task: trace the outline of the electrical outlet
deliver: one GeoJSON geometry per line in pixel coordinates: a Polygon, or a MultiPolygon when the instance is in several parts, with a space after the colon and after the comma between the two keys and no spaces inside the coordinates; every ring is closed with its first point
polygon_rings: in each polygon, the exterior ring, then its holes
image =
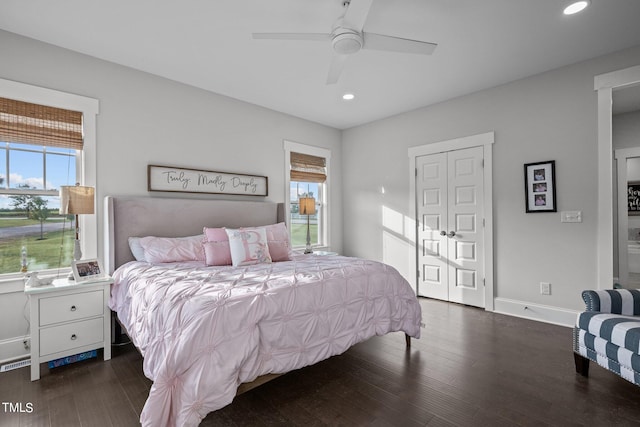
{"type": "Polygon", "coordinates": [[[30,348],[30,344],[29,340],[25,339],[24,341],[23,339],[23,345],[25,349],[25,350],[29,350],[30,348]]]}
{"type": "Polygon", "coordinates": [[[551,284],[548,282],[540,282],[540,293],[543,295],[550,295],[551,293],[551,284]]]}

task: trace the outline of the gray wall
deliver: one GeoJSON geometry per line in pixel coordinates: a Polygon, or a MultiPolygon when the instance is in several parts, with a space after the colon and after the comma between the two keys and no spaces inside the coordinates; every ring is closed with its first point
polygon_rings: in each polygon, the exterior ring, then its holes
{"type": "Polygon", "coordinates": [[[612,139],[614,149],[631,148],[640,146],[640,111],[634,111],[621,114],[615,115],[612,122],[612,139]]]}
{"type": "MultiPolygon", "coordinates": [[[[343,132],[344,196],[354,202],[344,203],[344,250],[346,254],[381,260],[397,260],[398,255],[389,258],[387,230],[383,224],[381,210],[389,209],[409,218],[410,182],[408,148],[494,130],[496,138],[493,157],[495,297],[504,299],[570,310],[583,309],[580,290],[596,287],[597,163],[597,97],[593,88],[595,75],[640,64],[640,47],[632,49],[548,72],[358,127],[343,132]],[[547,160],[556,160],[558,210],[582,210],[583,223],[560,223],[560,213],[525,213],[523,164],[547,160]],[[543,281],[552,283],[552,295],[540,295],[538,284],[543,281]]],[[[412,243],[396,237],[394,246],[407,259],[414,256],[412,243]]],[[[406,278],[415,282],[413,271],[404,270],[406,278]]]]}
{"type": "MultiPolygon", "coordinates": [[[[333,250],[342,251],[341,132],[334,129],[128,68],[5,32],[0,31],[0,78],[95,98],[100,101],[100,113],[97,118],[97,172],[98,230],[102,230],[102,198],[107,195],[147,195],[147,164],[162,164],[222,171],[240,172],[269,176],[269,201],[283,201],[285,197],[285,179],[283,139],[330,149],[332,153],[330,173],[333,181],[329,203],[332,217],[331,240],[333,250]]],[[[13,340],[21,340],[28,327],[22,315],[25,299],[18,285],[0,287],[0,361],[8,357],[2,348],[15,348],[13,340]]],[[[102,236],[99,236],[99,250],[102,254],[102,236]]]]}

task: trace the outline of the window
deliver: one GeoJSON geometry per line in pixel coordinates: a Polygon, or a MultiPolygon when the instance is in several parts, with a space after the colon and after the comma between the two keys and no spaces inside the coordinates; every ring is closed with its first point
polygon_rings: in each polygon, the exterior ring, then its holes
{"type": "Polygon", "coordinates": [[[291,242],[293,247],[302,247],[306,245],[307,223],[309,224],[310,236],[310,242],[312,246],[317,246],[322,245],[322,225],[320,219],[323,217],[322,212],[322,196],[321,191],[324,186],[320,183],[316,183],[300,181],[290,181],[290,212],[289,225],[291,237],[291,242]],[[315,213],[308,215],[304,215],[304,208],[301,213],[299,198],[313,198],[315,202],[315,213]]]}
{"type": "Polygon", "coordinates": [[[306,247],[307,225],[309,225],[311,245],[315,247],[325,247],[329,245],[328,236],[329,212],[327,208],[328,193],[329,189],[328,166],[331,151],[323,149],[285,141],[285,146],[287,169],[289,217],[288,223],[293,248],[306,247]],[[316,210],[305,210],[304,203],[311,202],[316,210]],[[301,208],[301,198],[303,203],[301,208]]]}
{"type": "Polygon", "coordinates": [[[0,97],[0,274],[17,273],[25,267],[30,271],[38,271],[61,267],[69,267],[73,258],[73,246],[74,236],[72,218],[59,215],[59,189],[61,185],[73,185],[81,180],[77,164],[81,162],[83,145],[82,112],[73,111],[0,97]]]}

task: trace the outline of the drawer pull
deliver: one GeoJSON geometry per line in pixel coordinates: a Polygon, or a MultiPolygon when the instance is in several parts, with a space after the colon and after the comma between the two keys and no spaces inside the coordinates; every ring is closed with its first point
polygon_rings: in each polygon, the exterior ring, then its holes
{"type": "Polygon", "coordinates": [[[75,305],[72,305],[70,309],[70,311],[74,312],[77,309],[75,305]]]}
{"type": "Polygon", "coordinates": [[[71,340],[76,340],[77,338],[76,334],[72,334],[71,336],[71,340]]]}

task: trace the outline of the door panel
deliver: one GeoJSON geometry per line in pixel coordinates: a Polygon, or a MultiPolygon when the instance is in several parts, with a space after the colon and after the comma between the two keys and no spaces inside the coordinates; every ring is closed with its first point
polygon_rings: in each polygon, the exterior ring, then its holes
{"type": "Polygon", "coordinates": [[[418,237],[422,247],[419,251],[418,261],[421,268],[419,295],[471,305],[484,307],[483,234],[482,218],[484,209],[483,204],[484,197],[482,161],[484,152],[482,147],[471,148],[426,156],[416,157],[416,192],[420,195],[417,206],[419,222],[418,237]]]}
{"type": "Polygon", "coordinates": [[[448,210],[448,225],[455,232],[455,236],[448,238],[448,248],[450,271],[449,275],[455,279],[449,282],[449,300],[455,302],[476,306],[484,307],[483,268],[482,250],[483,244],[482,222],[483,210],[482,203],[484,199],[483,188],[483,172],[482,167],[483,147],[474,147],[467,149],[448,152],[448,188],[451,195],[448,210]]]}
{"type": "Polygon", "coordinates": [[[448,269],[446,257],[447,243],[446,238],[439,234],[445,229],[447,218],[447,202],[448,194],[446,190],[447,174],[446,154],[437,154],[417,158],[416,163],[417,174],[416,178],[418,186],[416,188],[420,197],[417,197],[418,239],[418,260],[420,268],[420,278],[419,295],[441,299],[446,299],[448,292],[448,269]]]}

